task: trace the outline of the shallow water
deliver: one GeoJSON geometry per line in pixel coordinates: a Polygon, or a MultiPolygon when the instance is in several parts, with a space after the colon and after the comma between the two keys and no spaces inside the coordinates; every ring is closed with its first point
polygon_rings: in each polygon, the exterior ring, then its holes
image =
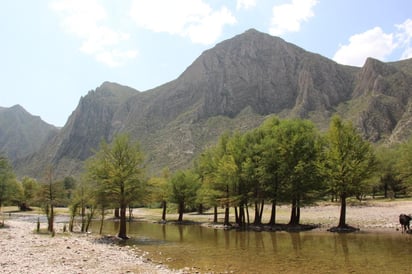
{"type": "MultiPolygon", "coordinates": [[[[193,225],[182,226],[169,224],[165,225],[149,223],[135,222],[129,224],[128,234],[131,238],[127,244],[135,245],[140,249],[149,253],[148,257],[154,261],[163,263],[174,269],[188,268],[202,272],[266,273],[412,273],[412,235],[394,231],[388,232],[361,232],[346,234],[339,234],[322,231],[310,231],[297,233],[281,232],[269,232],[225,231],[193,225]]],[[[104,228],[104,233],[111,234],[116,234],[118,222],[106,222],[104,228]]],[[[92,229],[94,233],[98,230],[97,224],[92,229]]]]}

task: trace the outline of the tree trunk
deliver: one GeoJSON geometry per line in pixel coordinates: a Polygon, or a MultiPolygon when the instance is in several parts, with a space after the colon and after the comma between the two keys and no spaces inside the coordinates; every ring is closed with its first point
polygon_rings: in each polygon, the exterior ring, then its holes
{"type": "Polygon", "coordinates": [[[275,225],[276,223],[276,212],[277,202],[278,201],[274,200],[272,202],[271,214],[270,219],[268,224],[271,225],[275,225]]]}
{"type": "Polygon", "coordinates": [[[346,195],[344,194],[343,193],[340,197],[341,201],[341,205],[340,214],[339,224],[338,226],[339,228],[343,228],[346,227],[346,195]]]}
{"type": "Polygon", "coordinates": [[[166,221],[166,215],[167,203],[164,199],[162,202],[162,221],[166,221]]]}
{"type": "Polygon", "coordinates": [[[225,209],[224,224],[225,226],[229,226],[231,225],[229,221],[229,205],[227,204],[225,205],[225,209]]]}
{"type": "Polygon", "coordinates": [[[49,232],[53,232],[54,230],[54,206],[52,205],[50,205],[50,215],[49,219],[48,230],[49,232]]]}
{"type": "Polygon", "coordinates": [[[248,205],[246,202],[246,211],[247,221],[247,225],[250,225],[250,218],[248,205]]]}
{"type": "Polygon", "coordinates": [[[198,209],[198,214],[203,214],[203,205],[204,204],[200,203],[198,209]]]}
{"type": "Polygon", "coordinates": [[[103,234],[102,233],[102,231],[104,223],[104,213],[102,210],[101,222],[100,220],[99,235],[103,234]]]}
{"type": "Polygon", "coordinates": [[[81,210],[81,232],[85,232],[85,227],[86,217],[85,219],[86,214],[85,209],[86,211],[85,206],[82,205],[81,210]]]}
{"type": "Polygon", "coordinates": [[[217,223],[218,221],[218,210],[217,206],[214,206],[214,221],[212,222],[217,223]]]}
{"type": "Polygon", "coordinates": [[[120,225],[119,230],[118,237],[124,239],[128,239],[126,232],[126,205],[121,205],[120,210],[120,225]]]}
{"type": "Polygon", "coordinates": [[[119,208],[115,208],[114,213],[114,217],[116,218],[120,218],[119,208]]]}
{"type": "Polygon", "coordinates": [[[129,206],[129,219],[128,217],[129,221],[130,222],[131,222],[133,217],[133,208],[129,206]]]}
{"type": "Polygon", "coordinates": [[[290,221],[289,220],[289,225],[296,225],[297,223],[297,217],[298,213],[297,206],[297,200],[295,199],[292,200],[291,214],[290,221]]]}
{"type": "Polygon", "coordinates": [[[253,224],[256,225],[260,225],[261,223],[260,208],[259,202],[255,201],[255,207],[254,205],[255,213],[255,218],[253,224]]]}
{"type": "Polygon", "coordinates": [[[184,208],[184,203],[182,202],[180,202],[178,206],[178,212],[179,216],[178,218],[178,222],[182,222],[183,218],[184,208]]]}

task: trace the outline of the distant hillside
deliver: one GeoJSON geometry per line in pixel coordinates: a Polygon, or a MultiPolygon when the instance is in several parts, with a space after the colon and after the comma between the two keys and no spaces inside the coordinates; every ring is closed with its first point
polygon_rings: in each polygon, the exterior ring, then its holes
{"type": "Polygon", "coordinates": [[[337,113],[350,120],[360,129],[365,138],[375,142],[397,142],[409,137],[412,129],[411,121],[412,59],[388,64],[369,58],[362,68],[344,66],[320,55],[308,52],[281,39],[252,29],[231,39],[222,42],[201,54],[177,79],[148,91],[139,92],[131,88],[107,82],[81,99],[79,104],[62,130],[38,152],[16,164],[17,173],[38,177],[47,164],[53,164],[58,176],[75,175],[79,173],[83,161],[93,153],[102,139],[110,141],[117,132],[128,132],[141,143],[146,155],[149,172],[154,173],[167,166],[173,169],[188,167],[193,159],[207,146],[214,143],[224,131],[242,131],[257,127],[268,115],[276,115],[282,118],[298,117],[312,119],[320,129],[326,129],[333,114],[337,113]]]}
{"type": "Polygon", "coordinates": [[[6,155],[11,161],[15,161],[17,159],[37,152],[44,143],[58,133],[58,128],[46,123],[39,118],[41,117],[34,116],[28,113],[24,108],[19,105],[8,108],[0,107],[0,153],[6,155]]]}

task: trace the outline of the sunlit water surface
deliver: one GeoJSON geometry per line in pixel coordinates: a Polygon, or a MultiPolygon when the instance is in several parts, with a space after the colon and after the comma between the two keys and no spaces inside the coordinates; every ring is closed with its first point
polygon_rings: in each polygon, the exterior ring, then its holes
{"type": "MultiPolygon", "coordinates": [[[[128,234],[131,238],[127,243],[149,253],[147,257],[156,262],[162,263],[173,269],[185,269],[197,270],[202,273],[212,272],[219,273],[225,272],[242,273],[388,273],[412,273],[412,235],[402,233],[398,231],[382,232],[361,232],[345,234],[339,234],[322,231],[312,231],[296,233],[278,232],[225,231],[194,225],[168,225],[138,222],[133,222],[128,225],[128,234]]],[[[115,234],[118,229],[118,222],[105,222],[104,233],[109,234],[115,234]]],[[[93,232],[98,232],[98,224],[93,224],[93,232]]]]}

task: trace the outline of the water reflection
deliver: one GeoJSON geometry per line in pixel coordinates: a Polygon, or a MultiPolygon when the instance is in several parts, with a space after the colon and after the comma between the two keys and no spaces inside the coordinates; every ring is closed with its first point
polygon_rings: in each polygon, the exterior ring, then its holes
{"type": "MultiPolygon", "coordinates": [[[[217,230],[194,225],[185,226],[165,224],[131,223],[128,230],[132,240],[128,243],[135,244],[141,249],[148,252],[154,260],[163,262],[173,268],[194,267],[203,271],[213,271],[218,272],[233,271],[237,273],[320,273],[393,273],[394,269],[399,273],[409,273],[412,268],[411,258],[412,250],[412,236],[395,232],[391,233],[361,233],[339,234],[315,231],[298,233],[278,232],[257,232],[217,230]]],[[[105,234],[115,234],[118,224],[114,222],[105,224],[105,234]]]]}

